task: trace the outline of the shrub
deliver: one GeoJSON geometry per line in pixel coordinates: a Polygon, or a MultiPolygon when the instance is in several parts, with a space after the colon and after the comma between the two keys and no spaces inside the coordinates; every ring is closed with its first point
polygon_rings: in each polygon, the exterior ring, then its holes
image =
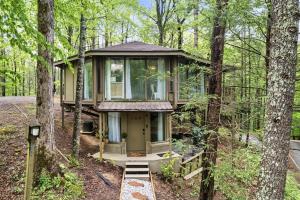
{"type": "Polygon", "coordinates": [[[202,145],[204,134],[205,129],[201,127],[196,127],[196,126],[192,128],[192,132],[191,132],[192,134],[193,144],[197,146],[197,147],[201,147],[202,145]]]}
{"type": "Polygon", "coordinates": [[[70,200],[80,199],[83,195],[83,183],[78,177],[76,174],[66,170],[63,176],[58,175],[53,177],[49,172],[44,169],[43,169],[39,179],[39,183],[38,185],[34,190],[32,194],[32,199],[45,199],[49,200],[53,199],[70,200]]]}
{"type": "Polygon", "coordinates": [[[177,174],[174,170],[175,165],[177,160],[177,158],[171,158],[171,157],[170,153],[165,153],[163,157],[165,158],[169,158],[168,162],[161,164],[160,168],[162,173],[163,178],[167,181],[173,181],[177,174]]]}

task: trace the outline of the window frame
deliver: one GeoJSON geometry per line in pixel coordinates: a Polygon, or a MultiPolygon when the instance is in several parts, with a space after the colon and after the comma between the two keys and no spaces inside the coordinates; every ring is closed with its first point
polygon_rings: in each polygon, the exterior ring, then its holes
{"type": "Polygon", "coordinates": [[[149,81],[145,78],[144,85],[144,98],[142,99],[128,99],[126,95],[126,83],[127,79],[126,74],[127,67],[126,66],[126,61],[130,59],[135,59],[144,60],[145,64],[145,70],[148,70],[148,60],[152,60],[155,59],[159,60],[160,58],[163,59],[164,63],[164,73],[167,73],[167,66],[166,57],[162,56],[151,56],[147,57],[141,56],[143,57],[135,56],[109,56],[104,59],[104,101],[163,101],[167,101],[167,90],[168,92],[167,85],[167,78],[164,78],[164,99],[160,100],[151,100],[148,96],[148,90],[147,86],[149,81]],[[106,63],[110,58],[110,60],[114,59],[118,59],[123,60],[123,69],[124,67],[123,74],[123,92],[124,90],[123,98],[112,98],[109,100],[107,98],[107,91],[106,70],[106,63]]]}
{"type": "MultiPolygon", "coordinates": [[[[82,73],[83,77],[82,75],[83,80],[82,85],[83,86],[82,89],[83,90],[82,93],[82,100],[85,101],[92,101],[94,98],[94,71],[93,73],[94,67],[94,63],[92,59],[87,59],[84,63],[84,69],[82,69],[82,73]],[[92,89],[92,93],[90,98],[85,98],[85,94],[84,93],[86,85],[85,84],[85,70],[86,64],[90,64],[89,63],[91,64],[91,68],[92,74],[91,80],[88,82],[92,82],[91,85],[92,89]]],[[[76,81],[75,83],[75,93],[76,91],[76,81]]],[[[79,66],[79,63],[78,64],[79,66]]],[[[75,99],[75,96],[74,97],[75,99]]]]}

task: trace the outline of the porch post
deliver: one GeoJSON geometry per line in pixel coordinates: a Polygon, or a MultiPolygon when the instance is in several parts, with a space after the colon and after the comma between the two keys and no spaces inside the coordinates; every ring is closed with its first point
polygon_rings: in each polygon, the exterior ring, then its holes
{"type": "Polygon", "coordinates": [[[171,154],[172,152],[172,117],[170,112],[168,115],[169,130],[169,147],[170,155],[173,155],[171,154]]]}
{"type": "Polygon", "coordinates": [[[103,139],[103,134],[102,119],[102,113],[99,113],[99,120],[98,124],[99,138],[100,142],[99,143],[99,160],[102,161],[103,157],[103,141],[102,143],[103,139]]]}
{"type": "Polygon", "coordinates": [[[62,124],[62,128],[64,128],[64,107],[63,96],[64,92],[63,81],[63,72],[64,72],[62,68],[60,70],[60,98],[61,112],[62,124]]]}

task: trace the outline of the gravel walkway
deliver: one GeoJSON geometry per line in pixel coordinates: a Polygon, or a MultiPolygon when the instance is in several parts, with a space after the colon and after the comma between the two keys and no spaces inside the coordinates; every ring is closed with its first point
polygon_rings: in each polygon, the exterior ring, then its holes
{"type": "Polygon", "coordinates": [[[125,179],[123,183],[123,191],[122,195],[121,200],[129,200],[140,199],[144,199],[142,198],[135,198],[136,194],[138,196],[142,196],[146,197],[147,200],[154,200],[154,197],[151,182],[137,179],[125,179]],[[144,186],[133,186],[128,183],[132,182],[130,183],[134,182],[140,184],[144,186]],[[142,195],[139,195],[140,194],[142,195]]]}

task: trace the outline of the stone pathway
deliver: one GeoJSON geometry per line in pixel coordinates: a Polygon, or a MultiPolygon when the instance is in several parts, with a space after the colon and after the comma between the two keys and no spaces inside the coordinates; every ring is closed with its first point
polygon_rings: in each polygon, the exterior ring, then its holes
{"type": "Polygon", "coordinates": [[[132,199],[141,200],[154,200],[153,189],[150,181],[135,179],[125,179],[123,183],[123,190],[121,200],[134,200],[132,199]]]}

